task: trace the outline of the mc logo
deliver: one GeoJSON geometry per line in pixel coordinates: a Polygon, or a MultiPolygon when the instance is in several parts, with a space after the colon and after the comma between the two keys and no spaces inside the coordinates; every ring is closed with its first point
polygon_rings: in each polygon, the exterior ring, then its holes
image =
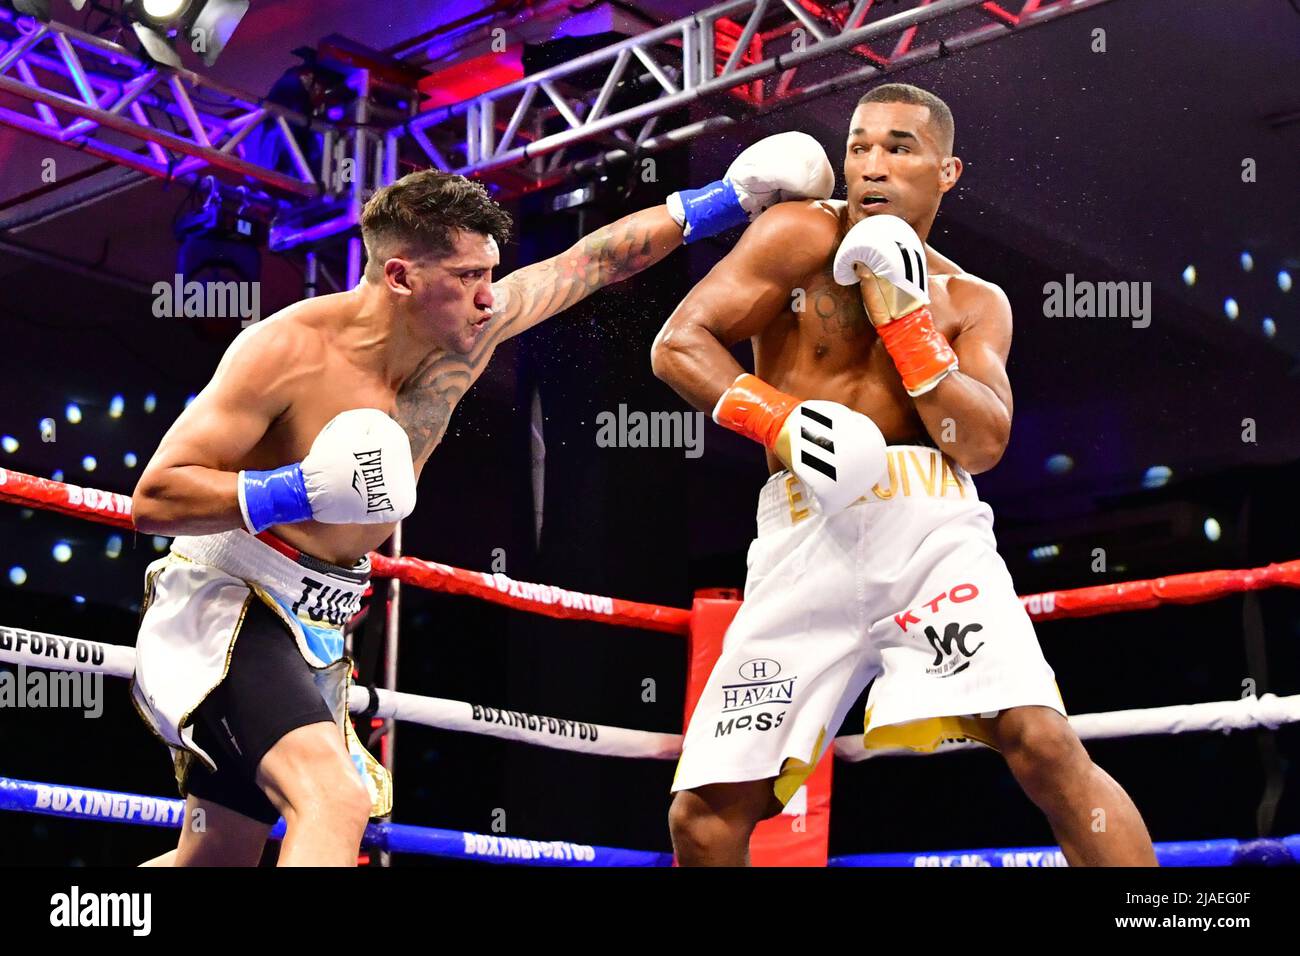
{"type": "Polygon", "coordinates": [[[982,625],[977,623],[963,626],[955,622],[949,622],[941,638],[933,626],[926,626],[924,630],[925,635],[936,655],[928,672],[943,677],[952,676],[963,671],[970,666],[970,658],[984,646],[983,640],[972,649],[968,648],[966,639],[968,634],[982,630],[982,625]],[[958,665],[956,654],[965,659],[958,665]],[[945,657],[950,660],[945,663],[945,657]]]}

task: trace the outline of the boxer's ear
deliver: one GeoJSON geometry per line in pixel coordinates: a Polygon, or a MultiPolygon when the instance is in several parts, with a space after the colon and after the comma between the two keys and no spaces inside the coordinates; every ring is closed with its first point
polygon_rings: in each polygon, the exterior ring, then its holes
{"type": "Polygon", "coordinates": [[[948,156],[941,161],[940,172],[940,192],[946,192],[954,186],[960,177],[963,169],[963,164],[959,157],[953,156],[948,156]]]}
{"type": "Polygon", "coordinates": [[[399,258],[390,258],[384,262],[384,276],[385,284],[389,291],[399,295],[412,295],[412,290],[410,285],[409,264],[406,260],[399,258]]]}

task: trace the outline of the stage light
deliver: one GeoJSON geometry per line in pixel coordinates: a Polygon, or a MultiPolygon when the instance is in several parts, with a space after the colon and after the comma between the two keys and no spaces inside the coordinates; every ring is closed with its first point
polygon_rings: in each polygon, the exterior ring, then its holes
{"type": "Polygon", "coordinates": [[[1226,317],[1230,320],[1236,320],[1239,316],[1240,312],[1238,303],[1234,298],[1230,297],[1224,300],[1224,312],[1226,317]]]}
{"type": "Polygon", "coordinates": [[[59,541],[54,546],[52,550],[52,554],[55,560],[60,563],[65,563],[69,561],[72,556],[72,547],[65,541],[59,541]]]}
{"type": "Polygon", "coordinates": [[[1274,338],[1277,330],[1275,321],[1270,317],[1265,317],[1262,321],[1262,329],[1267,338],[1274,338]]]}
{"type": "Polygon", "coordinates": [[[1182,271],[1182,278],[1186,286],[1191,287],[1195,285],[1197,278],[1197,273],[1195,265],[1189,265],[1182,271]]]}
{"type": "Polygon", "coordinates": [[[106,557],[113,559],[119,557],[122,551],[123,543],[122,536],[114,534],[109,536],[106,542],[105,553],[106,557]]]}
{"type": "Polygon", "coordinates": [[[85,471],[92,472],[97,468],[97,461],[95,457],[91,455],[85,455],[82,460],[82,466],[85,471]]]}
{"type": "Polygon", "coordinates": [[[1156,465],[1148,468],[1143,475],[1142,486],[1149,489],[1161,487],[1168,483],[1172,476],[1172,471],[1168,466],[1160,465],[1156,465]]]}
{"type": "Polygon", "coordinates": [[[16,452],[20,446],[18,440],[14,437],[10,435],[4,435],[0,440],[0,446],[6,452],[11,454],[16,452]]]}
{"type": "Polygon", "coordinates": [[[148,57],[155,62],[176,68],[183,66],[176,48],[177,42],[185,42],[209,67],[215,63],[249,8],[249,0],[128,0],[125,10],[132,19],[132,29],[148,57]]]}
{"type": "Polygon", "coordinates": [[[155,410],[157,401],[156,396],[152,393],[150,393],[145,396],[143,408],[146,413],[151,413],[155,410]]]}
{"type": "Polygon", "coordinates": [[[81,422],[82,418],[82,413],[78,405],[74,403],[68,403],[65,409],[65,417],[68,422],[72,424],[77,424],[81,422]]]}
{"type": "Polygon", "coordinates": [[[124,453],[123,463],[129,470],[137,466],[138,459],[135,453],[131,452],[124,453]]]}
{"type": "Polygon", "coordinates": [[[184,10],[188,4],[188,0],[142,0],[142,10],[145,17],[156,22],[165,22],[173,19],[184,10]]]}
{"type": "Polygon", "coordinates": [[[1252,271],[1254,265],[1253,256],[1248,252],[1243,251],[1240,255],[1239,261],[1242,269],[1247,272],[1252,271]]]}
{"type": "Polygon", "coordinates": [[[123,396],[119,395],[114,395],[110,401],[109,410],[109,416],[115,419],[120,418],[124,412],[125,402],[123,396]]]}
{"type": "Polygon", "coordinates": [[[1048,473],[1055,475],[1062,475],[1066,474],[1072,470],[1074,466],[1074,460],[1067,454],[1059,453],[1049,456],[1045,463],[1045,467],[1048,473]]]}
{"type": "Polygon", "coordinates": [[[10,582],[16,586],[20,586],[26,583],[28,576],[26,570],[20,566],[14,566],[9,569],[8,575],[10,582]]]}
{"type": "Polygon", "coordinates": [[[1220,524],[1214,517],[1207,517],[1204,522],[1203,527],[1204,533],[1207,539],[1212,542],[1216,542],[1220,539],[1222,531],[1220,524]]]}

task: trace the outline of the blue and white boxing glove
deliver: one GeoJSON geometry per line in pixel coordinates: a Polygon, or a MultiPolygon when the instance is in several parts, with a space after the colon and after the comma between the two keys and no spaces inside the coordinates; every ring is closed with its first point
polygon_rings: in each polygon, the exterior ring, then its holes
{"type": "Polygon", "coordinates": [[[384,412],[369,407],[341,412],[321,430],[303,461],[268,471],[240,471],[238,481],[238,499],[246,526],[255,534],[273,525],[311,520],[331,524],[373,524],[395,522],[407,517],[415,506],[415,475],[409,440],[403,428],[384,412]]]}
{"type": "Polygon", "coordinates": [[[675,192],[667,198],[668,213],[684,230],[684,241],[688,243],[717,234],[754,219],[769,207],[780,202],[803,198],[829,199],[834,187],[834,173],[822,146],[811,136],[798,130],[769,136],[748,147],[733,161],[724,178],[701,188],[675,192]]]}

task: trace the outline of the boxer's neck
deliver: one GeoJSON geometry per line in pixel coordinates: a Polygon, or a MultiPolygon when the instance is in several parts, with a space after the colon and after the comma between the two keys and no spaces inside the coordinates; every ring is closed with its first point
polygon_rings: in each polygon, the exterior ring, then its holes
{"type": "Polygon", "coordinates": [[[346,312],[339,334],[341,344],[347,349],[355,363],[372,370],[395,390],[435,352],[443,350],[426,329],[422,334],[421,324],[386,289],[364,279],[347,294],[355,300],[346,312]]]}

